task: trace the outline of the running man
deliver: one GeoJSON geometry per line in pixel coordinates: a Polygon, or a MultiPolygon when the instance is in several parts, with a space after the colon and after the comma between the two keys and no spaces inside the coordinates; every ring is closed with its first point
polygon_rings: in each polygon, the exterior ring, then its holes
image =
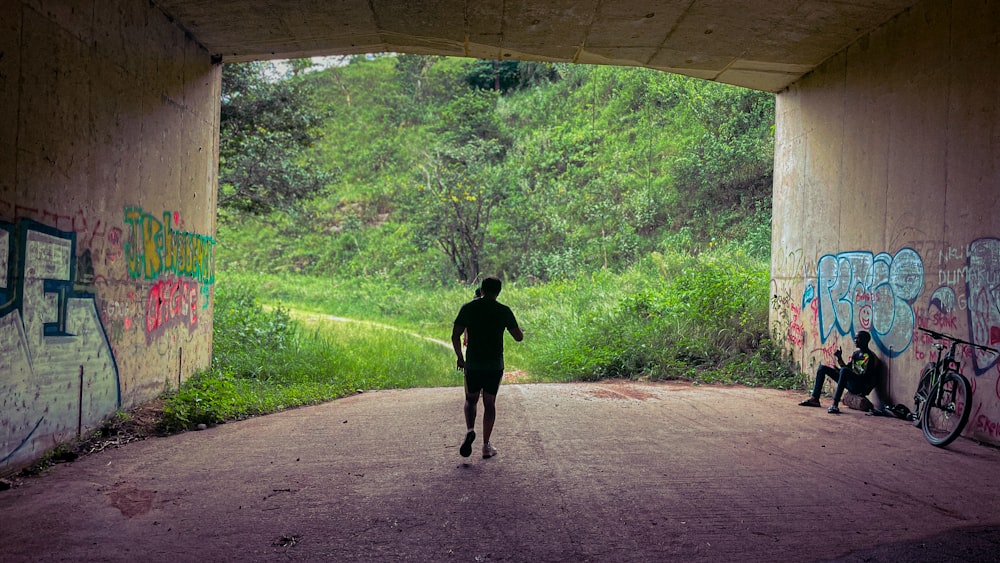
{"type": "Polygon", "coordinates": [[[495,402],[504,370],[503,343],[504,330],[508,331],[515,341],[521,342],[524,336],[511,309],[496,300],[502,289],[502,280],[491,276],[482,282],[482,297],[469,302],[462,306],[454,322],[452,336],[453,347],[457,357],[457,369],[464,370],[465,388],[464,412],[467,428],[467,433],[460,449],[461,456],[470,457],[476,434],[474,429],[479,398],[482,394],[484,410],[483,423],[483,459],[497,455],[497,450],[491,445],[490,440],[496,417],[495,402]],[[463,356],[462,336],[468,330],[468,346],[463,356]]]}

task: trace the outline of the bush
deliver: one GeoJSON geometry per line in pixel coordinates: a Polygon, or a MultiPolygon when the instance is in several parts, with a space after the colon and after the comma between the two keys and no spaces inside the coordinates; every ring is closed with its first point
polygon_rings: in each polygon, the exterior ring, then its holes
{"type": "Polygon", "coordinates": [[[570,315],[542,315],[539,331],[545,335],[525,356],[530,374],[546,380],[592,380],[606,378],[681,379],[697,381],[788,387],[796,380],[789,363],[781,359],[767,337],[769,264],[736,251],[719,249],[695,255],[681,253],[656,254],[611,284],[600,282],[589,285],[585,281],[562,289],[574,295],[577,304],[570,315]]]}
{"type": "Polygon", "coordinates": [[[216,286],[214,315],[212,368],[239,377],[266,377],[267,360],[276,353],[293,350],[296,346],[297,328],[286,309],[279,305],[267,310],[258,303],[254,291],[245,284],[238,283],[232,286],[220,284],[216,286]]]}

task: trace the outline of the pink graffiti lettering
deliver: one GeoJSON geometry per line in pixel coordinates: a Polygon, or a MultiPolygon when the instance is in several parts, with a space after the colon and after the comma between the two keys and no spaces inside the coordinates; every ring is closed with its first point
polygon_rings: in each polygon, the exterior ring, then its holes
{"type": "Polygon", "coordinates": [[[952,329],[957,330],[957,318],[953,315],[947,315],[939,312],[933,314],[931,318],[931,325],[935,327],[946,329],[952,329]]]}
{"type": "Polygon", "coordinates": [[[184,324],[192,331],[196,328],[198,320],[197,310],[198,306],[199,285],[195,282],[178,278],[162,280],[154,284],[149,291],[146,303],[146,327],[148,336],[156,335],[167,327],[184,324]]]}
{"type": "Polygon", "coordinates": [[[119,227],[114,227],[108,231],[107,238],[109,246],[105,254],[107,260],[111,262],[115,262],[121,257],[123,252],[122,245],[122,231],[119,227]]]}
{"type": "Polygon", "coordinates": [[[805,329],[800,319],[801,313],[801,309],[795,305],[790,305],[791,318],[787,330],[787,339],[790,344],[797,347],[802,347],[804,344],[804,335],[805,329]]]}

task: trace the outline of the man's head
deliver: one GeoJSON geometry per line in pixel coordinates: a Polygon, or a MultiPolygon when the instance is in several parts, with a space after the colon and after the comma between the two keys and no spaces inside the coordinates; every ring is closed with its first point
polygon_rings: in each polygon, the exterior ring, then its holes
{"type": "Polygon", "coordinates": [[[483,296],[494,297],[494,298],[500,294],[502,286],[501,280],[495,277],[489,277],[484,279],[481,287],[483,296]]]}
{"type": "Polygon", "coordinates": [[[867,349],[869,344],[871,340],[871,336],[869,332],[865,331],[859,331],[855,338],[855,342],[856,346],[860,349],[867,349]]]}

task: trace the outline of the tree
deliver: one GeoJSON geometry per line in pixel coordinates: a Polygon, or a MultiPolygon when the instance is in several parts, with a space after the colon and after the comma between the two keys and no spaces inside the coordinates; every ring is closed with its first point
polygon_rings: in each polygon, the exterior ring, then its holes
{"type": "Polygon", "coordinates": [[[466,81],[468,85],[474,88],[497,91],[505,93],[515,90],[524,89],[550,82],[558,79],[558,74],[555,66],[550,63],[526,62],[511,60],[503,61],[479,59],[469,64],[466,76],[466,81]]]}
{"type": "Polygon", "coordinates": [[[494,161],[500,149],[496,140],[472,141],[462,147],[435,146],[420,166],[424,181],[414,192],[407,210],[421,238],[439,247],[448,257],[461,281],[470,282],[476,280],[482,270],[484,248],[493,211],[504,198],[503,177],[494,161]]]}
{"type": "Polygon", "coordinates": [[[274,63],[260,62],[226,65],[223,70],[220,120],[219,209],[258,214],[290,208],[318,194],[331,177],[318,166],[309,150],[317,140],[323,116],[310,101],[311,83],[304,74],[309,62],[291,61],[287,70],[281,71],[274,63]]]}

